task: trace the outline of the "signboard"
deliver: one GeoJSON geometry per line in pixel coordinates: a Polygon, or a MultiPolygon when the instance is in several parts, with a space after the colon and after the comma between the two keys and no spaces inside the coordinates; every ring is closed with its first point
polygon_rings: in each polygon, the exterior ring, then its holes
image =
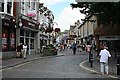
{"type": "Polygon", "coordinates": [[[23,26],[28,27],[33,29],[37,29],[38,31],[39,25],[40,24],[36,24],[32,22],[28,21],[24,19],[23,18],[21,22],[23,27],[25,27],[23,26]]]}
{"type": "Polygon", "coordinates": [[[32,17],[36,17],[36,11],[34,10],[30,10],[32,11],[28,11],[27,16],[32,17]]]}
{"type": "Polygon", "coordinates": [[[100,35],[99,40],[120,40],[120,35],[109,35],[105,36],[101,36],[100,35]]]}
{"type": "Polygon", "coordinates": [[[7,33],[2,33],[2,50],[6,50],[7,48],[7,37],[8,37],[7,33]]]}
{"type": "Polygon", "coordinates": [[[15,48],[15,33],[11,33],[10,36],[10,46],[11,48],[15,48]]]}

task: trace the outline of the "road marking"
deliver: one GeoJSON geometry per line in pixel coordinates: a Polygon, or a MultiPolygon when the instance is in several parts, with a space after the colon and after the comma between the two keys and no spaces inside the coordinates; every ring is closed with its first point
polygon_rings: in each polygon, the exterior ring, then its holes
{"type": "Polygon", "coordinates": [[[30,63],[31,61],[23,63],[22,63],[15,66],[9,67],[10,68],[0,69],[0,71],[7,70],[8,70],[19,67],[30,63]]]}
{"type": "MultiPolygon", "coordinates": [[[[0,72],[4,70],[8,70],[22,66],[30,63],[33,61],[35,61],[39,59],[43,59],[50,58],[53,56],[48,56],[44,57],[39,57],[34,59],[27,62],[21,63],[17,65],[7,68],[2,69],[1,67],[0,72]]],[[[60,56],[62,55],[59,55],[56,57],[60,56]]]]}
{"type": "MultiPolygon", "coordinates": [[[[99,74],[101,73],[97,71],[86,67],[83,65],[85,63],[89,61],[87,60],[82,62],[78,65],[81,67],[86,70],[99,74]]],[[[112,75],[108,75],[109,77],[118,79],[118,77],[112,75]]]]}

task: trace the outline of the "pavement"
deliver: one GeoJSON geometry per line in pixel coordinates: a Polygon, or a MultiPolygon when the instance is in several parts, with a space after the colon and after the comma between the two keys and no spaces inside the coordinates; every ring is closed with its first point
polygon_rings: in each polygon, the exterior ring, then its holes
{"type": "MultiPolygon", "coordinates": [[[[6,60],[3,60],[2,63],[2,68],[1,69],[7,68],[10,67],[24,63],[32,61],[37,60],[41,58],[42,59],[43,58],[47,58],[52,57],[54,56],[50,56],[42,57],[41,54],[31,54],[26,56],[28,57],[26,59],[20,58],[14,58],[6,60]]],[[[100,65],[98,60],[96,56],[97,56],[97,53],[93,51],[92,54],[93,52],[93,65],[92,69],[88,60],[86,60],[80,63],[80,67],[81,67],[87,70],[91,71],[95,73],[100,74],[100,65]]],[[[118,78],[119,77],[120,78],[117,74],[117,62],[115,57],[114,56],[113,54],[111,60],[110,58],[109,67],[109,76],[113,78],[118,78]]],[[[59,54],[55,56],[57,57],[65,55],[64,54],[64,52],[60,53],[57,53],[59,54]]]]}
{"type": "MultiPolygon", "coordinates": [[[[12,67],[16,65],[17,65],[28,62],[40,59],[45,58],[54,57],[52,56],[45,56],[43,57],[41,53],[37,54],[38,53],[34,54],[31,53],[29,56],[28,54],[26,59],[20,58],[13,58],[5,60],[2,61],[2,67],[0,67],[0,69],[2,69],[12,67]]],[[[63,54],[59,54],[58,52],[58,55],[54,55],[54,56],[59,57],[59,56],[63,56],[63,54]]]]}
{"type": "MultiPolygon", "coordinates": [[[[97,53],[94,51],[92,51],[93,57],[93,67],[91,67],[91,65],[89,61],[88,60],[84,61],[82,63],[81,62],[79,66],[94,73],[97,74],[101,74],[100,71],[100,63],[97,57],[97,53]]],[[[109,61],[109,65],[108,63],[109,69],[109,75],[108,76],[112,78],[119,78],[120,80],[120,75],[117,75],[117,58],[115,58],[114,54],[113,56],[113,51],[111,54],[112,56],[109,61]]]]}

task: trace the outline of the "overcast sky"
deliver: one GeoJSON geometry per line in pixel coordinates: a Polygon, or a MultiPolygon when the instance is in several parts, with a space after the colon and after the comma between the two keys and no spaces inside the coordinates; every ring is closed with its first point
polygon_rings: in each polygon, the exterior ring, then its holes
{"type": "Polygon", "coordinates": [[[48,7],[48,9],[50,9],[52,11],[55,18],[54,22],[55,22],[59,25],[55,25],[54,28],[59,28],[62,30],[60,31],[69,30],[70,26],[71,25],[72,25],[78,20],[80,20],[84,18],[84,15],[82,14],[80,14],[80,12],[78,8],[76,9],[75,7],[72,11],[72,6],[71,8],[70,3],[75,3],[75,0],[40,0],[40,2],[44,3],[45,8],[46,7],[48,7]]]}

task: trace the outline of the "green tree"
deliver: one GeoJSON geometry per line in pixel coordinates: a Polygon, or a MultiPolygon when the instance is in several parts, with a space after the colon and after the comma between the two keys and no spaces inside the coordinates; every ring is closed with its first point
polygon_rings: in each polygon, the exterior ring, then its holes
{"type": "MultiPolygon", "coordinates": [[[[115,24],[120,25],[120,14],[119,16],[120,12],[120,2],[78,2],[77,4],[73,4],[73,3],[70,4],[72,8],[80,8],[80,11],[81,13],[87,15],[85,16],[90,16],[95,15],[97,18],[98,24],[101,24],[106,25],[112,23],[114,25],[115,24]]],[[[87,20],[87,18],[83,19],[86,20],[87,20]]]]}

